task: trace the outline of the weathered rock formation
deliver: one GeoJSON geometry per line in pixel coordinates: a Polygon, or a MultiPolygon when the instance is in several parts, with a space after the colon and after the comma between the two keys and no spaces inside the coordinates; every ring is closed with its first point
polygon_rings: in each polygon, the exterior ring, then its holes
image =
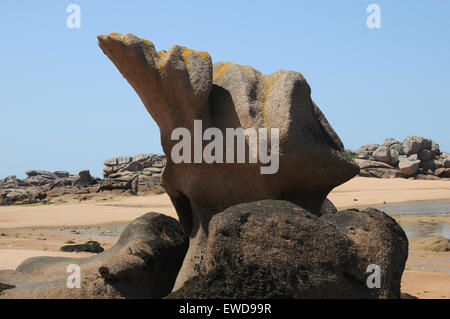
{"type": "Polygon", "coordinates": [[[37,170],[30,170],[26,172],[27,178],[23,179],[19,179],[14,176],[10,176],[4,179],[0,179],[0,205],[21,204],[29,204],[51,200],[51,198],[65,194],[83,194],[96,193],[98,190],[99,179],[91,176],[88,170],[83,170],[77,175],[71,175],[65,171],[60,171],[52,172],[37,170]]]}
{"type": "Polygon", "coordinates": [[[408,253],[408,241],[404,232],[395,221],[384,213],[373,209],[343,211],[318,217],[291,203],[284,201],[266,200],[234,206],[214,216],[209,225],[209,234],[205,256],[200,266],[199,275],[185,282],[183,287],[171,294],[168,298],[400,298],[400,284],[408,253]],[[369,276],[373,270],[370,265],[378,265],[380,272],[380,287],[369,287],[367,283],[369,276]]]}
{"type": "Polygon", "coordinates": [[[420,179],[433,179],[435,180],[443,178],[450,179],[450,154],[445,152],[441,152],[439,144],[430,139],[417,136],[408,136],[402,143],[392,138],[387,138],[382,145],[374,144],[364,145],[354,151],[347,149],[346,152],[352,159],[353,157],[360,168],[359,175],[365,177],[392,178],[398,177],[420,179]]]}
{"type": "Polygon", "coordinates": [[[100,184],[100,191],[111,190],[129,190],[135,194],[160,193],[164,193],[165,191],[161,183],[161,174],[166,162],[166,155],[146,154],[139,154],[132,157],[129,156],[113,158],[105,161],[104,163],[106,167],[103,171],[104,177],[100,184]]]}
{"type": "Polygon", "coordinates": [[[188,247],[188,240],[184,233],[180,224],[173,218],[155,213],[148,213],[132,222],[126,227],[115,246],[95,256],[85,258],[35,257],[26,260],[18,266],[16,270],[6,270],[0,271],[0,298],[50,298],[54,299],[69,298],[160,298],[166,295],[171,291],[188,247]],[[66,285],[71,272],[67,273],[68,266],[74,264],[80,266],[80,288],[70,288],[66,285]]]}
{"type": "Polygon", "coordinates": [[[104,162],[105,166],[103,179],[92,177],[89,170],[81,170],[78,175],[72,175],[65,171],[50,172],[39,170],[30,170],[26,172],[27,178],[19,179],[14,176],[10,176],[4,179],[0,179],[0,205],[23,204],[31,204],[41,202],[52,202],[65,195],[71,195],[79,199],[84,199],[108,192],[112,192],[116,194],[159,194],[165,192],[161,182],[161,174],[166,162],[166,155],[156,154],[139,154],[134,156],[125,156],[110,159],[104,162]]]}
{"type": "MultiPolygon", "coordinates": [[[[185,128],[194,136],[194,120],[201,120],[203,129],[218,128],[224,136],[226,128],[279,128],[279,171],[274,174],[260,174],[261,163],[217,163],[208,164],[186,163],[175,164],[169,155],[162,178],[162,182],[176,209],[181,223],[190,238],[190,246],[177,282],[178,288],[190,276],[195,275],[198,264],[205,252],[210,219],[220,211],[237,204],[264,199],[284,199],[297,204],[320,216],[324,201],[331,190],[355,176],[359,170],[345,155],[342,143],[310,96],[311,90],[303,76],[297,72],[281,70],[266,76],[249,66],[243,66],[230,62],[213,64],[209,53],[196,51],[175,45],[168,51],[156,51],[153,43],[130,34],[123,35],[115,33],[98,37],[98,44],[135,90],[160,129],[162,148],[168,156],[177,142],[170,138],[175,128],[185,128]]],[[[267,145],[269,150],[273,149],[272,140],[267,145]]]]}

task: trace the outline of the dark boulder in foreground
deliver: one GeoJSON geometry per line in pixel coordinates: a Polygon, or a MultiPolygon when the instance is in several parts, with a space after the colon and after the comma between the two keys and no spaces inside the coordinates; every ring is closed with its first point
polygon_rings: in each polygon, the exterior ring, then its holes
{"type": "Polygon", "coordinates": [[[190,279],[178,290],[172,293],[168,298],[400,298],[400,282],[408,252],[408,241],[404,232],[395,221],[384,213],[373,209],[363,211],[350,210],[318,217],[291,203],[284,201],[267,200],[234,206],[213,217],[210,222],[207,248],[199,275],[190,279]],[[373,264],[378,265],[381,271],[380,288],[369,288],[366,281],[372,272],[367,272],[368,266],[373,264]]]}
{"type": "Polygon", "coordinates": [[[110,249],[92,257],[84,258],[39,257],[27,259],[14,270],[0,271],[0,298],[160,298],[168,294],[172,289],[187,249],[188,242],[180,224],[173,218],[155,213],[149,213],[131,222],[125,229],[116,244],[110,249]],[[81,277],[80,288],[67,288],[67,279],[72,273],[67,271],[69,265],[79,265],[81,277]]]}
{"type": "Polygon", "coordinates": [[[104,250],[98,242],[94,241],[89,241],[84,244],[80,244],[68,245],[62,247],[59,249],[63,252],[81,252],[100,253],[104,251],[104,250]]]}

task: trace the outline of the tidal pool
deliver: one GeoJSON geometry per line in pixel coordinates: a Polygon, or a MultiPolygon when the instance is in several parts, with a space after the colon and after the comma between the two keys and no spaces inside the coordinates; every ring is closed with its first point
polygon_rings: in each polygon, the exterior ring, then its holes
{"type": "Polygon", "coordinates": [[[418,202],[395,204],[388,204],[373,206],[372,207],[385,212],[389,215],[396,218],[408,237],[443,237],[450,238],[450,200],[446,200],[444,201],[418,202]],[[436,219],[431,218],[436,216],[436,219]]]}

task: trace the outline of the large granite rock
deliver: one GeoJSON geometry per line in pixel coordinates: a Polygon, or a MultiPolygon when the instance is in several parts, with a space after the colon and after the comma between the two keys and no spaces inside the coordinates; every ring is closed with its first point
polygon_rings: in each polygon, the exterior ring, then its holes
{"type": "Polygon", "coordinates": [[[166,156],[162,154],[138,154],[133,157],[129,156],[116,157],[105,161],[104,179],[96,178],[91,175],[89,170],[81,170],[78,175],[72,175],[66,171],[58,171],[52,172],[40,170],[30,170],[26,171],[27,178],[19,179],[13,175],[0,180],[0,205],[15,205],[39,203],[50,203],[57,202],[66,195],[71,195],[73,199],[81,200],[93,197],[98,193],[108,192],[119,195],[136,194],[140,195],[153,194],[160,194],[165,192],[161,180],[161,175],[166,163],[166,156]]]}
{"type": "Polygon", "coordinates": [[[285,199],[304,207],[319,215],[324,201],[331,190],[355,176],[359,170],[345,155],[342,143],[320,110],[311,98],[311,89],[303,76],[297,72],[281,70],[267,76],[248,66],[243,66],[230,62],[213,64],[209,54],[174,45],[168,52],[155,50],[153,43],[130,34],[122,35],[116,33],[97,37],[99,45],[135,90],[160,129],[162,146],[165,153],[170,154],[177,141],[171,138],[175,128],[183,127],[194,137],[194,120],[201,120],[203,129],[216,128],[225,136],[226,128],[279,128],[279,150],[271,139],[267,147],[279,155],[279,170],[274,174],[261,174],[261,163],[230,163],[224,164],[215,162],[211,164],[185,163],[175,164],[169,155],[162,176],[162,182],[176,209],[185,231],[191,237],[189,249],[177,283],[177,287],[196,272],[197,262],[206,246],[208,224],[212,216],[229,207],[240,203],[264,199],[285,199]]]}
{"type": "Polygon", "coordinates": [[[356,149],[354,153],[358,155],[369,156],[371,156],[375,150],[379,148],[381,146],[378,144],[368,144],[362,146],[357,149],[356,149]]]}
{"type": "Polygon", "coordinates": [[[144,195],[150,193],[160,194],[165,192],[161,180],[161,175],[166,163],[166,156],[162,154],[138,154],[132,157],[130,156],[115,157],[104,162],[106,166],[102,173],[104,177],[99,186],[100,191],[128,191],[134,194],[144,195]]]}
{"type": "Polygon", "coordinates": [[[166,295],[171,291],[187,250],[188,240],[184,233],[180,224],[173,218],[155,213],[148,213],[132,222],[126,227],[115,246],[95,256],[84,258],[41,257],[27,259],[14,270],[8,270],[0,271],[0,298],[147,298],[160,298],[166,295]],[[81,278],[80,288],[68,288],[67,279],[72,274],[67,272],[68,266],[74,264],[79,265],[81,278]]]}
{"type": "Polygon", "coordinates": [[[415,175],[418,171],[420,166],[421,161],[419,160],[412,160],[407,158],[403,158],[400,160],[399,167],[403,175],[404,174],[406,176],[411,176],[415,175]]]}
{"type": "Polygon", "coordinates": [[[375,159],[377,161],[387,163],[389,164],[391,161],[390,150],[388,147],[384,146],[381,146],[375,150],[372,155],[375,159]]]}
{"type": "Polygon", "coordinates": [[[360,158],[355,160],[360,168],[359,175],[363,177],[394,178],[399,177],[421,179],[437,180],[437,177],[446,178],[445,168],[446,163],[450,166],[447,159],[448,153],[441,152],[439,144],[431,139],[418,136],[407,136],[402,143],[392,138],[387,138],[381,147],[375,144],[364,145],[355,151],[347,150],[346,153],[350,158],[360,158]],[[359,163],[359,159],[367,160],[359,163]],[[390,166],[386,167],[387,163],[390,166]]]}
{"type": "Polygon", "coordinates": [[[425,138],[418,136],[407,136],[403,142],[403,148],[405,155],[418,154],[422,150],[431,150],[432,146],[432,142],[431,139],[425,138]]]}
{"type": "Polygon", "coordinates": [[[172,293],[168,298],[400,298],[400,283],[408,253],[408,241],[401,227],[390,217],[384,213],[373,209],[363,210],[349,210],[318,217],[289,202],[283,201],[266,200],[234,206],[213,217],[209,225],[209,234],[207,246],[200,268],[199,275],[189,280],[178,290],[172,293]],[[380,270],[380,288],[369,288],[366,281],[370,275],[367,271],[370,265],[377,265],[380,270]]]}
{"type": "Polygon", "coordinates": [[[421,161],[420,166],[422,168],[427,171],[429,170],[434,172],[434,171],[440,167],[440,165],[439,161],[432,159],[425,161],[421,161]]]}
{"type": "Polygon", "coordinates": [[[446,168],[450,168],[450,157],[445,157],[442,162],[444,167],[446,168]]]}

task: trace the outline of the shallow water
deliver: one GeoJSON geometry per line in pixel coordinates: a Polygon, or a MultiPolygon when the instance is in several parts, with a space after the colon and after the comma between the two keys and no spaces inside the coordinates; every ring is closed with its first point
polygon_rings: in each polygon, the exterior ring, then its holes
{"type": "Polygon", "coordinates": [[[403,228],[408,238],[409,237],[443,237],[450,238],[450,223],[445,221],[434,221],[430,222],[416,221],[399,221],[400,226],[403,228]]]}
{"type": "MultiPolygon", "coordinates": [[[[375,206],[371,206],[385,212],[389,215],[395,217],[403,217],[410,216],[421,217],[425,216],[429,217],[450,216],[450,200],[446,201],[418,202],[395,204],[388,204],[375,206]]],[[[450,238],[450,222],[439,220],[434,221],[433,219],[425,221],[420,221],[400,220],[399,223],[408,237],[443,237],[450,238]]]]}
{"type": "Polygon", "coordinates": [[[391,216],[442,216],[450,216],[450,200],[446,201],[419,202],[395,204],[387,204],[383,205],[371,206],[372,207],[380,210],[385,212],[391,216]]]}
{"type": "Polygon", "coordinates": [[[125,224],[115,224],[117,225],[97,226],[76,227],[60,228],[56,228],[42,229],[43,231],[50,232],[63,232],[68,233],[79,234],[84,235],[92,239],[99,239],[107,237],[119,237],[122,232],[127,225],[125,224]]]}
{"type": "MultiPolygon", "coordinates": [[[[370,206],[385,212],[389,215],[395,217],[401,217],[412,216],[419,217],[426,216],[430,217],[445,216],[450,216],[450,200],[446,201],[418,202],[395,204],[390,204],[370,206]]],[[[443,237],[450,238],[450,221],[435,221],[431,220],[421,221],[400,220],[399,223],[408,237],[443,237]]],[[[53,229],[46,229],[50,232],[62,232],[83,234],[93,239],[100,239],[106,237],[119,237],[126,225],[127,224],[118,224],[116,225],[79,227],[73,227],[53,229]]]]}

